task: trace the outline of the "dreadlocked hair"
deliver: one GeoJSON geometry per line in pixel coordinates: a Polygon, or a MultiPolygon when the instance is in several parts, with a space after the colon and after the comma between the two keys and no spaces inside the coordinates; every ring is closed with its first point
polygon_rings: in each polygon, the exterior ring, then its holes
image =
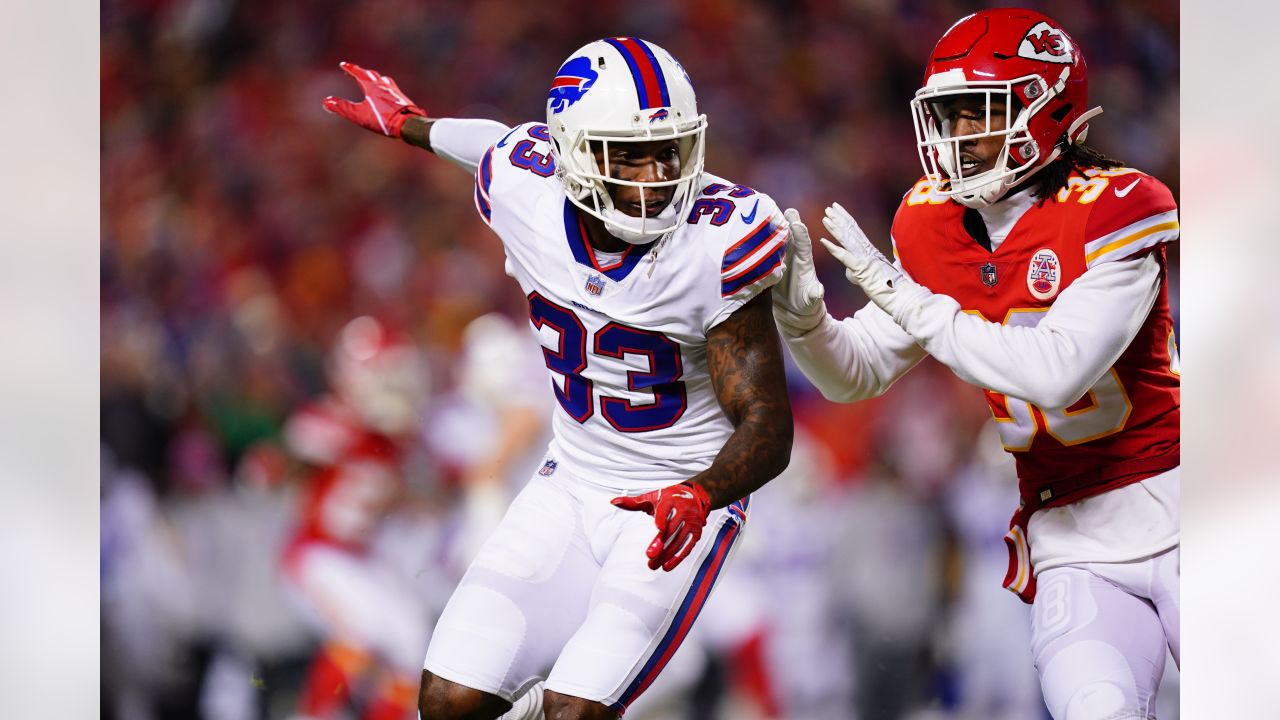
{"type": "Polygon", "coordinates": [[[1083,171],[1090,168],[1109,169],[1124,166],[1123,162],[1108,156],[1086,145],[1068,142],[1059,157],[1039,171],[1033,194],[1041,204],[1060,190],[1066,187],[1069,176],[1075,171],[1083,171]]]}

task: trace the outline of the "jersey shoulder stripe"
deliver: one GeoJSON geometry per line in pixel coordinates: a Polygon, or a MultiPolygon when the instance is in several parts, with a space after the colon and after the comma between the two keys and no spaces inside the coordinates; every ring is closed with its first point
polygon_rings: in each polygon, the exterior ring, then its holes
{"type": "Polygon", "coordinates": [[[492,220],[492,201],[490,197],[490,190],[493,177],[492,158],[495,147],[490,147],[485,153],[477,167],[476,178],[476,184],[474,196],[476,206],[479,213],[486,223],[491,224],[492,220]]]}
{"type": "Polygon", "coordinates": [[[725,251],[721,267],[721,296],[728,296],[766,276],[780,267],[785,251],[787,235],[785,223],[775,214],[768,217],[725,251]]]}
{"type": "MultiPolygon", "coordinates": [[[[1177,241],[1179,234],[1177,207],[1170,190],[1154,177],[1130,168],[1117,168],[1109,170],[1088,169],[1084,174],[1088,181],[1086,185],[1095,185],[1096,199],[1082,207],[1089,207],[1089,215],[1084,228],[1086,266],[1093,267],[1100,263],[1124,259],[1162,243],[1177,241]]],[[[1086,192],[1081,198],[1087,199],[1090,193],[1086,192]]]]}
{"type": "Polygon", "coordinates": [[[1116,231],[1085,244],[1085,258],[1087,267],[1091,268],[1102,263],[1126,258],[1162,243],[1173,242],[1179,238],[1179,226],[1177,210],[1168,210],[1142,219],[1116,231]]]}

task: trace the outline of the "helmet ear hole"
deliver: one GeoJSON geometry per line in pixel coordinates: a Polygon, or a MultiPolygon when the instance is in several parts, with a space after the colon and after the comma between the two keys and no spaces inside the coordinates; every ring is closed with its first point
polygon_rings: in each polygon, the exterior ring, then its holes
{"type": "Polygon", "coordinates": [[[1072,104],[1068,103],[1054,110],[1050,115],[1055,121],[1060,123],[1069,115],[1073,108],[1072,104]]]}

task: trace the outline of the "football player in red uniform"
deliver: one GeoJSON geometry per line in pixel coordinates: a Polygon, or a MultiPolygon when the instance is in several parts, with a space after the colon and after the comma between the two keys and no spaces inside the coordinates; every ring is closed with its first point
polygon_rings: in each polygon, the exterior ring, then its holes
{"type": "Polygon", "coordinates": [[[369,547],[384,518],[402,496],[402,456],[406,440],[418,427],[426,398],[425,371],[418,349],[370,317],[359,317],[344,326],[329,362],[333,393],[297,410],[284,425],[284,442],[291,456],[311,469],[304,485],[300,518],[283,559],[285,577],[308,618],[322,636],[322,645],[313,659],[299,699],[298,716],[316,720],[343,716],[350,704],[361,705],[363,720],[400,720],[413,714],[418,686],[418,666],[429,632],[427,606],[414,593],[409,579],[372,555],[369,547]]]}
{"type": "Polygon", "coordinates": [[[806,232],[795,211],[787,211],[795,239],[787,276],[774,294],[776,318],[797,364],[828,399],[846,402],[879,395],[928,353],[984,392],[1005,447],[1016,459],[1022,498],[1006,539],[1011,557],[1004,585],[1034,606],[1032,650],[1046,701],[1055,718],[1150,718],[1167,648],[1179,662],[1179,365],[1168,301],[1165,246],[1179,235],[1176,203],[1165,184],[1083,145],[1089,120],[1101,110],[1088,108],[1086,65],[1079,47],[1053,19],[1027,10],[997,9],[969,15],[947,31],[930,56],[922,87],[911,102],[924,176],[904,197],[891,227],[896,263],[883,257],[839,204],[829,207],[823,224],[840,245],[822,240],[872,301],[852,317],[838,322],[826,314],[806,232]]]}

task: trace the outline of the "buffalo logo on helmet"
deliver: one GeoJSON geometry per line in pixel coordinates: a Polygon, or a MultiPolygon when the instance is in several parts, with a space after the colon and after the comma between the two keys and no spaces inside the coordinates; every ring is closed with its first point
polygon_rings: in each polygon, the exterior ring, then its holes
{"type": "Polygon", "coordinates": [[[1045,248],[1036,252],[1030,261],[1027,281],[1028,289],[1034,297],[1040,300],[1047,300],[1057,294],[1060,282],[1060,265],[1058,257],[1053,250],[1045,248]]]}
{"type": "Polygon", "coordinates": [[[1042,21],[1033,26],[1026,34],[1019,45],[1017,55],[1025,58],[1056,63],[1069,64],[1074,63],[1074,53],[1069,39],[1063,31],[1042,21]]]}
{"type": "Polygon", "coordinates": [[[992,263],[989,262],[982,265],[980,269],[980,278],[983,285],[989,287],[994,287],[997,283],[997,267],[992,263]]]}
{"type": "Polygon", "coordinates": [[[667,119],[669,117],[669,113],[667,109],[663,108],[657,110],[650,115],[648,119],[650,123],[667,119]]]}
{"type": "Polygon", "coordinates": [[[558,71],[552,83],[548,96],[549,109],[554,113],[560,113],[583,97],[598,78],[598,73],[592,69],[590,59],[586,57],[575,57],[566,62],[558,71]]]}

